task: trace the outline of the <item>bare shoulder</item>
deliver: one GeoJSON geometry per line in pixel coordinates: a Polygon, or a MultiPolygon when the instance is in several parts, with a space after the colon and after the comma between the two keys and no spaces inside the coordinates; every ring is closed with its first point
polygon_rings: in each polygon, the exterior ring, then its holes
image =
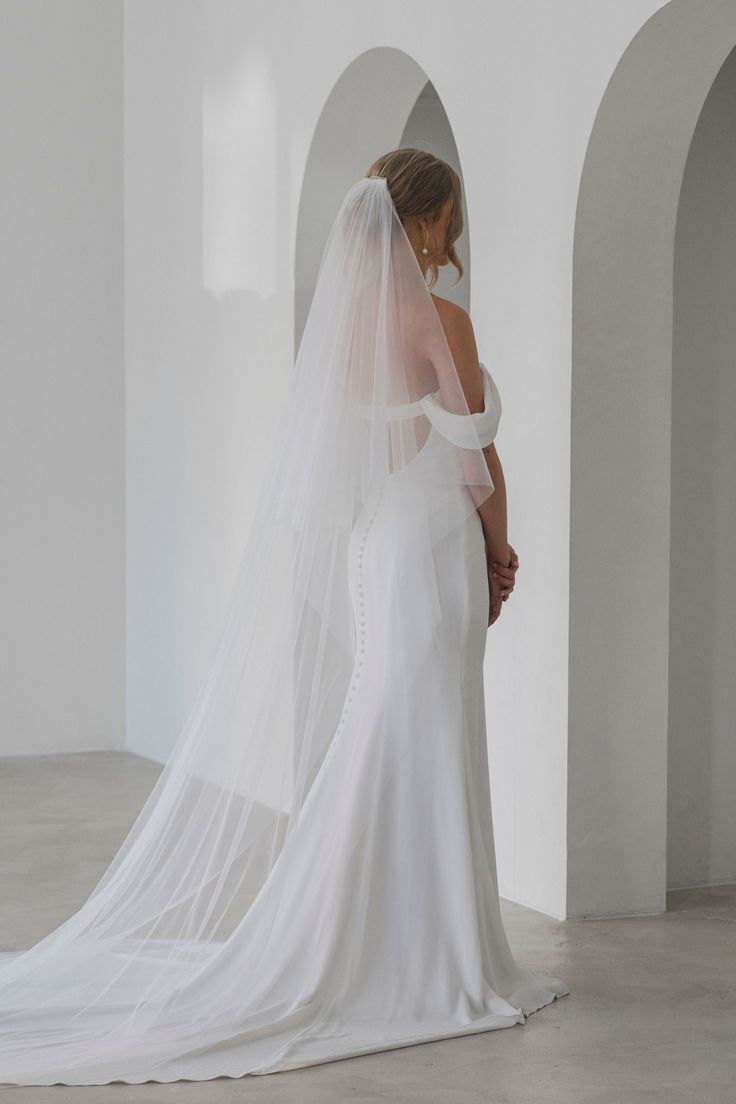
{"type": "MultiPolygon", "coordinates": [[[[456,350],[462,360],[466,360],[469,354],[471,362],[476,361],[471,367],[477,367],[477,349],[472,321],[468,312],[454,302],[432,294],[432,298],[455,359],[456,350]]],[[[461,370],[460,363],[457,370],[461,370]]]]}
{"type": "Polygon", "coordinates": [[[444,322],[459,324],[466,320],[470,323],[470,315],[461,307],[452,301],[431,293],[432,300],[439,315],[444,322]]]}
{"type": "Polygon", "coordinates": [[[454,302],[432,294],[432,298],[444,330],[453,359],[471,411],[483,409],[483,387],[476,340],[470,314],[454,302]]]}

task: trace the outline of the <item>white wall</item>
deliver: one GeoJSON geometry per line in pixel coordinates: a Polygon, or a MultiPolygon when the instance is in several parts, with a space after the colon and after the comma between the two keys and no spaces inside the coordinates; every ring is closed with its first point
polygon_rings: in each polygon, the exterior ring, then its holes
{"type": "Polygon", "coordinates": [[[26,0],[1,3],[0,96],[3,106],[0,145],[0,232],[2,263],[0,267],[0,405],[2,545],[0,579],[0,755],[119,747],[124,738],[124,487],[122,241],[122,4],[111,0],[26,0]]]}
{"type": "Polygon", "coordinates": [[[703,108],[690,150],[680,197],[675,255],[672,424],[672,541],[670,591],[668,881],[671,887],[726,883],[736,880],[736,630],[736,498],[733,491],[736,471],[736,199],[736,50],[722,68],[703,108]]]}
{"type": "MultiPolygon", "coordinates": [[[[257,9],[233,0],[213,2],[128,0],[126,7],[126,149],[129,743],[135,750],[163,757],[185,719],[214,645],[259,481],[261,457],[288,382],[293,355],[293,242],[303,173],[315,127],[335,81],[358,55],[379,44],[403,50],[422,67],[441,97],[453,128],[465,180],[473,254],[472,310],[481,356],[494,372],[505,404],[498,446],[507,474],[511,539],[521,558],[517,593],[490,636],[486,678],[500,886],[506,896],[562,917],[566,909],[571,293],[572,244],[581,167],[596,111],[617,61],[659,0],[527,2],[481,6],[461,0],[448,20],[428,18],[426,1],[387,6],[324,2],[316,13],[306,5],[257,9]]],[[[364,167],[383,150],[369,147],[363,126],[352,129],[352,147],[334,153],[364,167]]],[[[386,110],[380,71],[365,86],[365,97],[386,110]]]]}
{"type": "MultiPolygon", "coordinates": [[[[667,641],[658,632],[667,610],[655,605],[669,578],[666,425],[657,423],[656,528],[658,559],[637,575],[639,624],[634,638],[611,580],[625,580],[627,566],[601,524],[601,483],[584,484],[590,463],[621,456],[620,425],[627,425],[630,467],[639,471],[640,423],[576,424],[570,414],[611,389],[611,377],[599,371],[592,391],[571,388],[572,333],[583,304],[571,302],[574,235],[598,230],[579,217],[582,168],[603,98],[622,55],[651,15],[676,11],[699,24],[697,37],[657,59],[667,79],[707,85],[707,70],[693,70],[718,37],[685,0],[519,2],[479,7],[467,0],[453,6],[452,22],[428,19],[426,1],[388,8],[325,0],[318,16],[305,5],[256,9],[240,0],[125,0],[122,43],[119,3],[32,1],[5,5],[1,55],[8,131],[4,149],[3,430],[7,444],[3,588],[3,751],[36,751],[117,745],[122,731],[126,667],[128,747],[157,759],[166,757],[208,670],[293,364],[295,240],[302,185],[315,130],[336,83],[349,67],[361,94],[361,126],[341,120],[346,140],[320,163],[329,186],[348,169],[356,177],[385,147],[374,136],[401,130],[407,117],[391,118],[396,87],[419,90],[431,79],[450,120],[464,177],[472,253],[471,309],[481,357],[495,374],[505,407],[497,442],[508,485],[510,537],[521,558],[517,592],[489,636],[486,683],[496,842],[502,895],[559,916],[656,907],[663,897],[666,734],[667,641]],[[607,647],[627,656],[633,639],[640,650],[656,627],[658,652],[638,676],[623,663],[605,680],[607,647]],[[648,752],[638,755],[641,701],[624,690],[657,678],[647,719],[648,752]],[[602,657],[589,647],[597,593],[609,612],[602,657]],[[405,52],[389,83],[367,52],[378,45],[405,52]],[[121,173],[123,144],[126,273],[121,295],[121,173]],[[571,474],[585,531],[571,530],[571,474]],[[125,55],[124,136],[121,132],[121,59],[125,55]],[[123,603],[127,586],[126,657],[123,661],[123,603]]],[[[639,368],[621,355],[610,301],[597,287],[589,305],[601,329],[587,328],[595,363],[639,368]]],[[[725,788],[704,782],[701,796],[720,811],[694,824],[694,848],[717,823],[716,869],[722,870],[732,838],[725,788]]],[[[716,700],[712,764],[727,769],[730,704],[725,676],[716,700]]],[[[628,137],[634,180],[646,191],[641,155],[669,137],[645,122],[628,137]]],[[[670,797],[686,799],[694,753],[689,749],[672,769],[670,797]]],[[[586,276],[595,278],[623,253],[606,237],[586,276]]],[[[624,195],[614,152],[600,202],[624,195]]],[[[648,398],[668,397],[661,345],[648,398]]],[[[725,362],[717,362],[708,387],[730,402],[725,362]]],[[[645,65],[629,88],[640,104],[653,95],[645,65]]],[[[614,134],[629,129],[633,115],[618,104],[609,112],[614,134]]],[[[730,626],[716,627],[719,663],[730,663],[730,626]]],[[[720,471],[731,462],[726,424],[718,435],[720,471]]],[[[650,225],[672,245],[673,226],[653,216],[650,225]]],[[[714,0],[707,13],[729,20],[728,2],[714,0]]],[[[625,268],[614,275],[613,295],[626,293],[625,268]]],[[[675,740],[692,730],[693,715],[684,715],[675,740]]],[[[668,202],[680,187],[672,171],[666,182],[668,202]]],[[[679,876],[698,877],[688,855],[679,876]]],[[[651,23],[642,38],[656,41],[660,26],[651,23]]],[[[672,121],[683,113],[669,91],[672,121]]]]}
{"type": "MultiPolygon", "coordinates": [[[[623,53],[602,97],[588,143],[578,194],[573,273],[570,501],[570,560],[567,915],[572,916],[648,913],[664,910],[673,856],[667,839],[674,812],[667,804],[691,786],[690,757],[675,753],[669,763],[668,728],[681,697],[671,698],[673,683],[684,672],[679,637],[687,629],[682,606],[670,608],[678,554],[676,546],[691,504],[683,499],[680,459],[683,437],[673,436],[673,333],[675,329],[673,279],[678,212],[687,160],[703,105],[736,40],[736,8],[731,0],[716,0],[704,6],[673,0],[648,21],[623,53]],[[670,656],[670,641],[677,632],[676,650],[670,656]]],[[[718,331],[716,321],[701,354],[711,353],[721,338],[730,349],[729,329],[718,331]]],[[[703,749],[713,737],[708,717],[692,737],[703,749]]],[[[706,399],[710,368],[701,364],[706,399]]],[[[728,477],[727,452],[718,474],[728,477]]],[[[699,797],[707,802],[714,791],[710,785],[699,797]]],[[[691,406],[694,428],[702,413],[691,406]]],[[[728,296],[728,274],[719,291],[728,296]]],[[[710,187],[724,189],[715,176],[710,187]]]]}

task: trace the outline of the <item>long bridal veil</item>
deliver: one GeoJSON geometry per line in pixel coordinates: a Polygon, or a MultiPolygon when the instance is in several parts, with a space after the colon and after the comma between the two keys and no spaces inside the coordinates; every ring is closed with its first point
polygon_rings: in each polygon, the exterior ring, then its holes
{"type": "MultiPolygon", "coordinates": [[[[324,803],[322,824],[346,825],[357,838],[377,811],[378,793],[343,816],[344,789],[329,783],[332,752],[353,735],[350,723],[363,649],[361,581],[354,569],[381,496],[405,493],[405,502],[372,537],[384,543],[383,571],[405,571],[406,555],[392,563],[390,549],[401,542],[428,581],[425,604],[413,611],[414,623],[393,622],[393,636],[379,645],[408,699],[423,692],[413,651],[417,638],[429,641],[442,613],[431,586],[436,550],[494,488],[439,318],[383,176],[361,178],[346,193],[327,240],[294,372],[292,390],[274,437],[273,452],[212,664],[176,745],[124,842],[87,900],[68,920],[31,949],[4,959],[0,975],[0,1081],[18,1084],[93,1083],[128,1077],[188,1052],[221,1044],[249,1031],[264,1035],[318,989],[322,963],[299,955],[300,923],[330,910],[330,900],[319,900],[322,864],[330,863],[329,841],[300,868],[298,891],[288,896],[271,892],[278,866],[299,853],[304,819],[312,803],[324,803]],[[453,510],[426,508],[450,491],[453,510]]],[[[386,753],[382,778],[400,761],[401,741],[419,738],[392,717],[392,733],[403,733],[386,753]]],[[[358,747],[348,749],[348,771],[369,771],[358,747]]]]}

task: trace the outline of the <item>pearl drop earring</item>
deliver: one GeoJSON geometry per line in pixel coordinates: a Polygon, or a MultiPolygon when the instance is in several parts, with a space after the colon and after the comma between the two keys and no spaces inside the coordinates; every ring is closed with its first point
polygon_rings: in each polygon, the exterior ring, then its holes
{"type": "Polygon", "coordinates": [[[422,250],[422,253],[426,255],[428,254],[427,244],[428,240],[428,230],[427,232],[427,236],[425,240],[425,245],[422,250]]]}

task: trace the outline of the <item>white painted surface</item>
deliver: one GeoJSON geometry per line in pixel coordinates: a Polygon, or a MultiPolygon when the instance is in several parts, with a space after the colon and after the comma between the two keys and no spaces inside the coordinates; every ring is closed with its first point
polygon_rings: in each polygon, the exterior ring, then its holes
{"type": "MultiPolygon", "coordinates": [[[[663,912],[668,883],[677,884],[673,850],[668,847],[668,800],[694,781],[686,755],[668,746],[668,727],[688,661],[683,651],[683,605],[670,606],[684,521],[694,504],[681,496],[682,435],[673,433],[673,278],[679,205],[688,154],[706,98],[736,41],[736,7],[728,0],[717,0],[705,8],[679,0],[658,11],[630,43],[606,89],[588,145],[577,205],[573,284],[569,671],[567,916],[595,916],[663,912]],[[671,633],[677,645],[670,656],[671,633]]],[[[703,747],[711,738],[712,719],[690,737],[703,747]]],[[[729,475],[726,452],[722,453],[716,479],[729,475]]],[[[715,852],[709,844],[701,872],[705,876],[715,852]]],[[[706,380],[719,370],[715,361],[706,367],[706,380]]],[[[726,348],[730,347],[729,327],[722,331],[726,348]]],[[[709,787],[700,799],[708,801],[714,792],[709,787]]],[[[728,295],[729,277],[718,293],[728,295]]]]}
{"type": "Polygon", "coordinates": [[[498,448],[508,476],[511,539],[521,558],[518,592],[488,639],[487,688],[499,871],[503,895],[559,916],[565,915],[567,831],[567,645],[569,590],[570,338],[572,239],[581,166],[597,106],[622,51],[658,3],[554,4],[455,4],[450,35],[444,19],[428,19],[426,2],[387,7],[324,3],[317,24],[335,33],[315,33],[315,12],[307,6],[255,10],[240,3],[129,2],[126,6],[128,565],[129,748],[157,757],[165,754],[186,716],[214,645],[264,463],[264,453],[291,368],[294,238],[304,168],[316,126],[332,88],[356,57],[379,44],[407,53],[405,70],[368,65],[334,112],[336,141],[321,161],[325,190],[340,193],[384,148],[391,127],[398,145],[406,115],[398,119],[406,87],[423,86],[412,74],[418,64],[436,87],[452,125],[465,178],[472,252],[472,313],[482,357],[493,371],[505,403],[498,448]],[[232,214],[224,222],[206,206],[218,194],[232,214]],[[216,281],[213,226],[224,249],[216,281]]]}
{"type": "Polygon", "coordinates": [[[0,557],[0,754],[26,754],[120,747],[124,742],[125,652],[123,349],[122,4],[89,0],[30,0],[2,4],[0,34],[0,99],[3,103],[0,166],[0,303],[0,447],[2,539],[0,557]]]}
{"type": "MultiPolygon", "coordinates": [[[[651,588],[633,632],[653,633],[659,650],[650,667],[620,665],[610,672],[584,643],[595,630],[589,596],[602,590],[615,613],[627,552],[584,540],[571,562],[571,491],[602,436],[572,440],[571,412],[587,395],[572,386],[572,263],[581,172],[599,106],[623,53],[654,13],[693,11],[687,0],[606,0],[453,6],[451,31],[415,0],[395,9],[325,0],[316,16],[308,5],[255,9],[236,0],[126,0],[124,7],[125,207],[125,489],[123,499],[120,256],[119,43],[114,34],[116,4],[74,3],[21,5],[40,44],[17,23],[2,47],[26,148],[15,147],[18,181],[12,188],[11,266],[4,266],[5,306],[32,303],[9,311],[3,371],[12,370],[11,456],[17,469],[8,492],[15,527],[4,584],[11,604],[3,645],[10,662],[4,741],[23,717],[34,751],[118,744],[122,723],[122,561],[127,573],[127,745],[141,754],[163,760],[181,729],[214,650],[293,363],[296,231],[308,262],[298,267],[298,303],[308,302],[310,266],[345,187],[381,152],[399,142],[417,95],[431,79],[451,122],[465,181],[472,267],[471,310],[480,351],[502,391],[504,413],[497,443],[508,481],[510,538],[521,558],[517,592],[489,636],[486,688],[499,879],[502,895],[556,916],[662,907],[666,876],[668,658],[666,585],[651,588]],[[83,164],[89,190],[73,224],[48,181],[49,150],[56,169],[83,164]],[[48,266],[65,306],[57,313],[48,285],[39,292],[34,273],[48,266]],[[645,744],[632,756],[640,691],[645,689],[645,744]],[[581,658],[568,674],[572,608],[581,658]],[[583,709],[569,744],[568,690],[583,709]],[[23,436],[24,421],[45,414],[31,449],[23,436]],[[70,627],[86,626],[84,644],[68,647],[70,627]],[[81,433],[59,430],[59,408],[81,433]],[[99,91],[91,105],[81,73],[99,91]],[[79,253],[80,226],[93,233],[79,253]],[[73,685],[71,706],[59,696],[73,685]]],[[[659,504],[653,532],[664,578],[669,572],[668,424],[651,425],[659,463],[648,490],[659,504]]],[[[705,93],[718,71],[699,9],[698,51],[683,46],[666,72],[705,93]]],[[[704,779],[702,796],[720,810],[718,870],[731,840],[722,792],[704,779]]],[[[586,535],[600,534],[608,506],[594,484],[583,508],[586,535]]],[[[687,795],[691,749],[671,769],[670,794],[687,795]]],[[[697,878],[714,856],[696,850],[674,877],[697,878]]],[[[621,617],[604,647],[631,648],[632,624],[621,617]]],[[[624,178],[610,172],[598,200],[618,197],[626,212],[624,178]]],[[[640,425],[616,423],[622,455],[639,443],[640,425]]],[[[616,333],[605,295],[594,303],[603,332],[616,333]]],[[[721,696],[718,742],[727,740],[729,701],[721,696]]],[[[673,248],[674,218],[650,224],[673,248]]],[[[643,150],[659,133],[641,116],[643,150]]],[[[604,409],[608,378],[600,375],[594,401],[604,409]]],[[[725,21],[729,5],[718,0],[707,10],[725,21]]],[[[612,113],[620,132],[635,116],[612,113]]],[[[617,261],[616,238],[600,243],[617,261]]]]}
{"type": "Polygon", "coordinates": [[[715,82],[701,114],[689,154],[680,198],[675,254],[672,423],[672,541],[670,591],[670,708],[669,712],[668,883],[673,887],[736,882],[736,644],[736,477],[736,313],[733,289],[736,285],[736,52],[732,52],[715,82]]]}

